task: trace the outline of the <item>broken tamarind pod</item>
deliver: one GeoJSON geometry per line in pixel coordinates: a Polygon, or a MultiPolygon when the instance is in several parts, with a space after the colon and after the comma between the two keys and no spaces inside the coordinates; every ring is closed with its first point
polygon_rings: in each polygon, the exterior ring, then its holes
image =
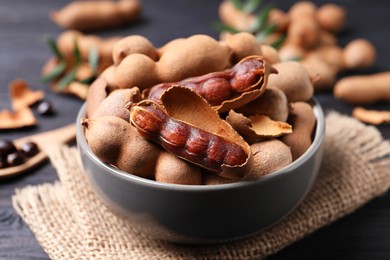
{"type": "Polygon", "coordinates": [[[139,133],[147,139],[158,143],[168,151],[183,159],[226,177],[235,178],[240,178],[244,176],[251,155],[249,146],[242,138],[230,125],[221,119],[216,111],[199,95],[189,89],[178,86],[174,86],[165,91],[161,99],[162,104],[149,100],[145,100],[130,108],[130,120],[137,129],[139,133]],[[208,117],[211,120],[203,120],[208,117]]]}
{"type": "Polygon", "coordinates": [[[72,29],[84,31],[113,28],[114,27],[136,21],[140,17],[141,7],[139,0],[127,0],[125,1],[78,1],[72,2],[58,11],[54,11],[50,14],[50,18],[61,27],[67,29],[72,29]]]}
{"type": "MultiPolygon", "coordinates": [[[[264,91],[268,75],[268,74],[277,72],[272,67],[267,64],[261,56],[248,56],[242,60],[233,67],[224,71],[218,72],[214,72],[201,76],[188,78],[178,82],[172,83],[162,83],[154,86],[149,90],[147,98],[151,100],[156,100],[160,99],[162,93],[167,89],[173,85],[179,85],[190,89],[197,93],[207,100],[211,105],[216,107],[216,110],[221,111],[225,101],[234,100],[239,100],[243,93],[253,90],[257,90],[261,93],[256,93],[257,97],[264,91]]],[[[239,106],[243,105],[242,101],[239,106]]]]}
{"type": "Polygon", "coordinates": [[[8,89],[9,87],[10,98],[12,103],[12,107],[14,111],[17,111],[23,109],[32,105],[40,100],[44,99],[44,91],[40,90],[38,90],[34,91],[30,89],[25,81],[21,79],[16,79],[9,84],[8,89]]]}
{"type": "Polygon", "coordinates": [[[239,146],[221,137],[214,135],[194,126],[179,121],[169,117],[160,105],[152,101],[141,102],[136,106],[132,108],[131,115],[131,121],[141,135],[150,140],[158,143],[166,149],[182,158],[199,165],[214,172],[221,172],[221,164],[236,165],[243,164],[246,160],[247,156],[244,150],[239,146]]]}
{"type": "Polygon", "coordinates": [[[14,129],[19,128],[36,125],[37,121],[33,113],[29,107],[25,107],[20,109],[16,111],[10,111],[5,109],[1,110],[0,111],[0,129],[14,129]]]}
{"type": "Polygon", "coordinates": [[[289,111],[288,103],[286,95],[284,93],[281,89],[275,88],[267,87],[261,96],[247,104],[236,109],[234,109],[235,112],[240,113],[246,116],[259,115],[264,115],[275,121],[286,121],[288,117],[289,111]]]}

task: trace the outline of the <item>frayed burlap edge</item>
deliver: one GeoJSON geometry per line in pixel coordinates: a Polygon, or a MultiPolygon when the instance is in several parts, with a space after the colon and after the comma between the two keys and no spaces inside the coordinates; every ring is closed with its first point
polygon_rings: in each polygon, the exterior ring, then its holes
{"type": "Polygon", "coordinates": [[[276,252],[318,229],[355,210],[373,198],[386,192],[390,186],[390,142],[384,140],[376,128],[365,125],[349,117],[331,111],[326,118],[326,132],[324,157],[319,175],[307,197],[297,209],[276,225],[258,234],[245,239],[229,243],[209,246],[185,246],[151,239],[140,232],[128,222],[112,213],[93,192],[83,174],[77,149],[64,146],[53,147],[50,153],[50,158],[57,171],[60,182],[27,187],[17,191],[12,200],[15,209],[29,226],[44,250],[53,259],[184,259],[192,258],[201,259],[241,259],[262,258],[276,252]]]}

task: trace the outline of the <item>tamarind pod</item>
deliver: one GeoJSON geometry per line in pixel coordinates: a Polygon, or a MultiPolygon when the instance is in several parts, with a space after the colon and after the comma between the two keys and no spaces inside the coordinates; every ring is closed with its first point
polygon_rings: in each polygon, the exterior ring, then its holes
{"type": "Polygon", "coordinates": [[[231,68],[220,72],[213,72],[201,76],[188,78],[178,82],[168,83],[163,83],[153,86],[148,93],[148,99],[154,100],[158,100],[164,91],[173,85],[179,85],[190,89],[197,93],[207,100],[211,105],[215,106],[220,104],[224,101],[233,98],[236,94],[245,92],[254,88],[262,82],[266,74],[265,70],[264,59],[260,56],[250,56],[241,60],[241,61],[231,68]]]}
{"type": "Polygon", "coordinates": [[[293,127],[293,131],[291,134],[285,135],[281,137],[281,141],[291,148],[292,157],[294,161],[295,160],[305,153],[312,143],[311,137],[315,127],[316,119],[311,106],[306,102],[292,102],[290,105],[290,110],[289,121],[293,127]]]}
{"type": "Polygon", "coordinates": [[[131,108],[130,117],[131,122],[142,136],[149,140],[160,144],[163,148],[179,157],[191,162],[211,171],[218,173],[222,171],[221,165],[227,165],[232,166],[241,165],[246,162],[248,156],[242,147],[221,137],[201,129],[195,126],[170,117],[159,104],[153,101],[147,100],[141,102],[131,108]]]}
{"type": "Polygon", "coordinates": [[[369,75],[361,75],[345,77],[339,80],[335,83],[334,90],[334,96],[339,99],[352,104],[367,104],[374,103],[380,101],[390,101],[390,90],[389,86],[390,76],[390,72],[382,72],[369,75]]]}
{"type": "Polygon", "coordinates": [[[128,0],[126,1],[75,1],[70,3],[58,11],[54,11],[50,14],[50,18],[62,28],[79,30],[83,31],[112,28],[124,24],[133,22],[139,18],[141,10],[141,6],[138,0],[128,0]]]}

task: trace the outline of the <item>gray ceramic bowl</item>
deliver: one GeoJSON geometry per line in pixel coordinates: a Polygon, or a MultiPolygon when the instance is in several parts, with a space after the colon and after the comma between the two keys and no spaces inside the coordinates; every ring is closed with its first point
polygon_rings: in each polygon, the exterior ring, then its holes
{"type": "MultiPolygon", "coordinates": [[[[303,156],[284,168],[257,180],[237,183],[207,186],[197,186],[170,184],[161,183],[132,175],[119,170],[104,163],[96,157],[86,143],[83,127],[78,123],[77,132],[77,141],[86,175],[96,192],[108,206],[118,213],[123,215],[137,227],[152,237],[182,243],[210,243],[221,242],[241,238],[263,230],[279,221],[291,212],[303,199],[311,187],[317,175],[322,157],[325,123],[324,114],[318,102],[313,101],[317,123],[313,143],[303,156]]],[[[85,116],[85,104],[78,114],[77,123],[85,116]]]]}

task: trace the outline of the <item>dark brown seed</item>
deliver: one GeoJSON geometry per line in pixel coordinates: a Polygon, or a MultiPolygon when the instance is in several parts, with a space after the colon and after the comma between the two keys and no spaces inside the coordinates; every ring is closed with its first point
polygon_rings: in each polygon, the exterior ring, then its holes
{"type": "Polygon", "coordinates": [[[39,152],[39,149],[37,144],[33,142],[26,142],[28,143],[24,143],[20,148],[20,149],[27,157],[31,157],[35,155],[39,152]]]}
{"type": "Polygon", "coordinates": [[[0,157],[0,168],[4,168],[7,167],[7,162],[6,157],[0,157]]]}
{"type": "Polygon", "coordinates": [[[25,155],[20,151],[16,151],[16,152],[9,154],[8,153],[7,160],[7,164],[10,166],[16,166],[21,164],[24,163],[25,159],[25,155]]]}
{"type": "Polygon", "coordinates": [[[15,145],[14,145],[12,141],[6,140],[0,140],[0,157],[6,158],[8,155],[9,154],[17,151],[17,149],[15,145]]]}
{"type": "Polygon", "coordinates": [[[50,101],[45,100],[40,103],[37,108],[37,112],[41,115],[51,115],[55,112],[54,111],[53,107],[50,101]]]}

